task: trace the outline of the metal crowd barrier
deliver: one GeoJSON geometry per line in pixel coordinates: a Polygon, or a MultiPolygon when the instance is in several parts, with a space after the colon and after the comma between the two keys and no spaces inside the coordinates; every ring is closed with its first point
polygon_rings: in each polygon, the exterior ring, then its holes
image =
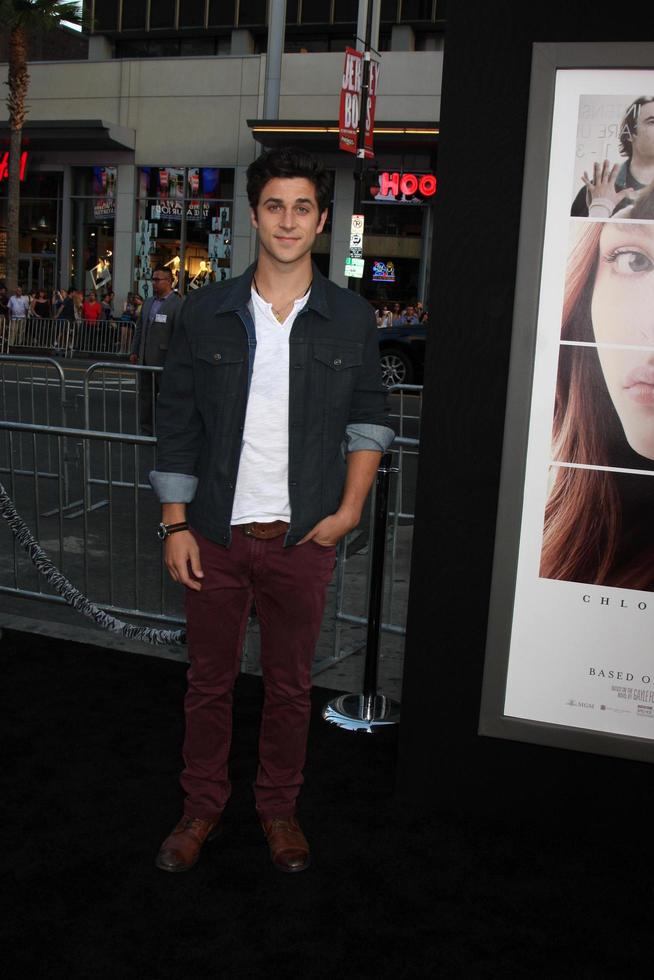
{"type": "MultiPolygon", "coordinates": [[[[88,430],[108,431],[124,434],[139,433],[139,401],[140,385],[147,384],[146,397],[149,395],[153,424],[153,433],[156,438],[156,402],[154,377],[162,373],[164,368],[157,366],[122,364],[99,362],[89,366],[85,373],[83,383],[83,411],[84,427],[88,430]]],[[[116,454],[114,461],[114,470],[119,486],[131,487],[135,479],[140,490],[151,492],[148,474],[154,467],[154,446],[149,454],[142,456],[140,469],[135,470],[128,445],[124,445],[116,454]]],[[[87,457],[87,483],[89,487],[107,487],[109,480],[106,457],[100,453],[87,457]]],[[[107,506],[108,501],[105,497],[91,502],[94,509],[107,506]]]]}
{"type": "MultiPolygon", "coordinates": [[[[140,384],[147,378],[152,379],[163,372],[163,367],[147,365],[135,365],[112,362],[96,362],[88,367],[85,373],[83,383],[83,414],[85,427],[123,433],[124,432],[139,432],[139,409],[138,400],[140,384]]],[[[147,380],[152,415],[154,423],[154,435],[156,435],[156,400],[154,384],[147,380]]]]}
{"type": "MultiPolygon", "coordinates": [[[[156,438],[137,435],[138,421],[137,378],[162,369],[100,362],[87,369],[77,407],[81,425],[70,427],[71,403],[60,363],[52,358],[0,357],[1,392],[4,421],[0,423],[0,472],[9,476],[9,493],[45,548],[73,566],[62,569],[71,580],[92,586],[89,599],[117,614],[158,619],[178,625],[184,623],[180,597],[164,572],[160,548],[152,530],[159,522],[159,507],[146,476],[154,463],[156,438]],[[116,592],[132,581],[133,599],[116,598],[116,592]],[[99,582],[94,579],[97,557],[99,582]]],[[[418,386],[394,386],[393,415],[398,436],[391,448],[394,472],[391,480],[381,633],[381,658],[393,656],[404,637],[413,523],[413,491],[418,455],[422,389],[418,386]]],[[[314,675],[358,651],[365,644],[366,598],[370,577],[369,514],[374,511],[374,492],[360,526],[339,545],[333,592],[334,622],[330,646],[315,660],[314,675]]],[[[40,588],[26,585],[22,576],[27,573],[12,547],[5,554],[13,554],[13,585],[0,585],[0,591],[41,599],[47,596],[40,588]]],[[[242,669],[258,670],[257,649],[249,629],[242,669]]],[[[0,569],[6,571],[6,559],[0,559],[0,569]]]]}
{"type": "Polygon", "coordinates": [[[58,318],[31,317],[6,320],[2,328],[1,354],[29,350],[37,350],[67,357],[106,354],[129,354],[135,326],[134,321],[110,320],[70,320],[58,318]]]}
{"type": "MultiPolygon", "coordinates": [[[[114,478],[116,450],[127,445],[132,456],[132,472],[139,473],[142,453],[151,453],[155,440],[151,437],[84,430],[79,428],[0,421],[0,463],[7,476],[3,481],[20,514],[49,556],[66,576],[93,602],[116,614],[179,625],[183,623],[183,595],[169,580],[162,562],[161,545],[154,532],[159,520],[159,505],[152,493],[144,493],[136,479],[127,487],[114,478]],[[108,477],[106,486],[107,506],[101,510],[92,508],[91,489],[85,477],[91,456],[105,456],[108,477]],[[64,460],[66,444],[71,440],[80,446],[80,465],[71,469],[71,495],[80,497],[83,504],[74,514],[67,510],[64,494],[64,460]],[[41,470],[49,451],[56,461],[56,480],[46,480],[41,470]],[[18,441],[22,441],[23,460],[28,452],[27,466],[18,467],[18,441]]],[[[9,528],[0,521],[0,593],[58,604],[64,601],[45,584],[24,554],[17,548],[9,528]]]]}
{"type": "MultiPolygon", "coordinates": [[[[82,380],[67,380],[60,360],[36,356],[0,355],[0,401],[3,419],[15,422],[78,427],[113,433],[138,434],[138,386],[140,377],[149,377],[163,370],[159,367],[102,362],[89,366],[82,380]]],[[[69,437],[64,453],[65,515],[68,519],[74,518],[82,507],[87,506],[95,510],[107,506],[106,494],[98,498],[95,489],[108,484],[106,456],[93,450],[86,455],[87,494],[76,497],[70,493],[69,466],[80,465],[81,448],[79,443],[69,437]]],[[[121,484],[130,488],[136,478],[141,490],[151,491],[147,475],[154,463],[154,450],[141,455],[140,471],[135,474],[132,457],[128,447],[124,445],[112,448],[112,464],[121,484]]],[[[42,461],[40,476],[56,480],[57,476],[53,462],[53,448],[51,444],[42,461]]],[[[16,437],[19,469],[27,475],[28,465],[23,447],[23,437],[16,437]]],[[[154,391],[150,384],[153,412],[154,408],[154,391]]]]}
{"type": "MultiPolygon", "coordinates": [[[[66,379],[60,363],[52,358],[0,354],[0,395],[1,415],[3,420],[37,424],[67,426],[70,421],[70,414],[74,407],[67,396],[66,379]]],[[[53,446],[49,444],[46,452],[39,461],[38,476],[47,479],[59,479],[53,446]]],[[[16,441],[16,454],[15,464],[22,475],[30,475],[30,454],[20,436],[16,441]]],[[[67,443],[64,451],[63,492],[65,504],[69,506],[69,464],[74,457],[72,447],[67,443]]],[[[0,472],[7,472],[6,468],[0,465],[0,472]]]]}
{"type": "MultiPolygon", "coordinates": [[[[388,525],[387,530],[381,632],[381,659],[400,656],[406,629],[406,614],[414,519],[414,492],[419,454],[422,386],[412,385],[396,385],[389,389],[389,394],[397,396],[390,412],[398,433],[391,447],[393,471],[390,476],[388,525]]],[[[375,511],[376,485],[372,491],[360,525],[339,544],[335,577],[335,625],[331,655],[325,658],[320,669],[326,669],[366,647],[364,631],[368,624],[365,602],[371,579],[370,516],[375,511]]]]}

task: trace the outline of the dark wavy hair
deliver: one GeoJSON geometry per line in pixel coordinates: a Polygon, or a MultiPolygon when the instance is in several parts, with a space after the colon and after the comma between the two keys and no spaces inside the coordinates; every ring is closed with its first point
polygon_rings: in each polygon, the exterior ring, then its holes
{"type": "Polygon", "coordinates": [[[331,196],[331,179],[322,162],[314,155],[300,148],[285,147],[269,149],[259,156],[247,169],[247,194],[250,206],[254,211],[258,205],[261,193],[265,185],[273,178],[304,178],[313,183],[320,214],[329,207],[331,196]]]}
{"type": "Polygon", "coordinates": [[[632,102],[625,112],[621,120],[619,133],[620,151],[621,155],[631,159],[633,150],[632,143],[633,137],[636,133],[638,128],[638,120],[641,107],[649,103],[654,102],[654,95],[642,96],[632,102]]]}

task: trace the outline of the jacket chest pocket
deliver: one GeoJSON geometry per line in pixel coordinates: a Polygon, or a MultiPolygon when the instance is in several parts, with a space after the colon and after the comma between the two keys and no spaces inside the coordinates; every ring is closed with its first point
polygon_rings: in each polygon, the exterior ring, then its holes
{"type": "Polygon", "coordinates": [[[198,347],[195,356],[195,365],[198,390],[201,394],[202,401],[210,405],[215,405],[225,397],[234,395],[239,389],[246,366],[246,355],[243,350],[215,343],[198,347]]]}
{"type": "Polygon", "coordinates": [[[357,346],[349,346],[345,347],[338,344],[328,345],[315,345],[313,353],[313,367],[316,381],[315,390],[328,402],[332,404],[349,395],[353,389],[362,363],[362,348],[357,346]]]}

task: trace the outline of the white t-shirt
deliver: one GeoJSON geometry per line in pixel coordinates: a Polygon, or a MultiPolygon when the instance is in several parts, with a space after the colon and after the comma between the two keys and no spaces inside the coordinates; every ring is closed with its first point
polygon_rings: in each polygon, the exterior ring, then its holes
{"type": "Polygon", "coordinates": [[[257,342],[244,428],[241,453],[232,512],[232,524],[281,520],[290,521],[290,503],[288,487],[289,343],[290,333],[295,319],[308,300],[308,294],[295,301],[292,309],[284,323],[280,323],[273,314],[271,306],[252,288],[252,301],[257,342]]]}
{"type": "Polygon", "coordinates": [[[8,307],[11,318],[26,318],[29,310],[30,301],[28,297],[23,295],[19,296],[13,295],[9,298],[8,307]]]}

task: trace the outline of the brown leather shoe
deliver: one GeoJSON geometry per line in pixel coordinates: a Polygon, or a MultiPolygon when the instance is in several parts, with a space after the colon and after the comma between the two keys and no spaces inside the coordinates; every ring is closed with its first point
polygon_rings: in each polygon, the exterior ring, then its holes
{"type": "Polygon", "coordinates": [[[212,839],[220,832],[218,826],[220,815],[210,819],[205,819],[183,816],[172,832],[163,843],[156,858],[156,866],[162,870],[173,872],[182,872],[191,869],[199,858],[200,852],[205,841],[212,839]]]}
{"type": "Polygon", "coordinates": [[[305,870],[310,865],[310,858],[309,845],[294,814],[285,818],[276,817],[268,821],[260,821],[269,846],[271,858],[275,866],[280,870],[287,873],[292,873],[305,870]]]}

